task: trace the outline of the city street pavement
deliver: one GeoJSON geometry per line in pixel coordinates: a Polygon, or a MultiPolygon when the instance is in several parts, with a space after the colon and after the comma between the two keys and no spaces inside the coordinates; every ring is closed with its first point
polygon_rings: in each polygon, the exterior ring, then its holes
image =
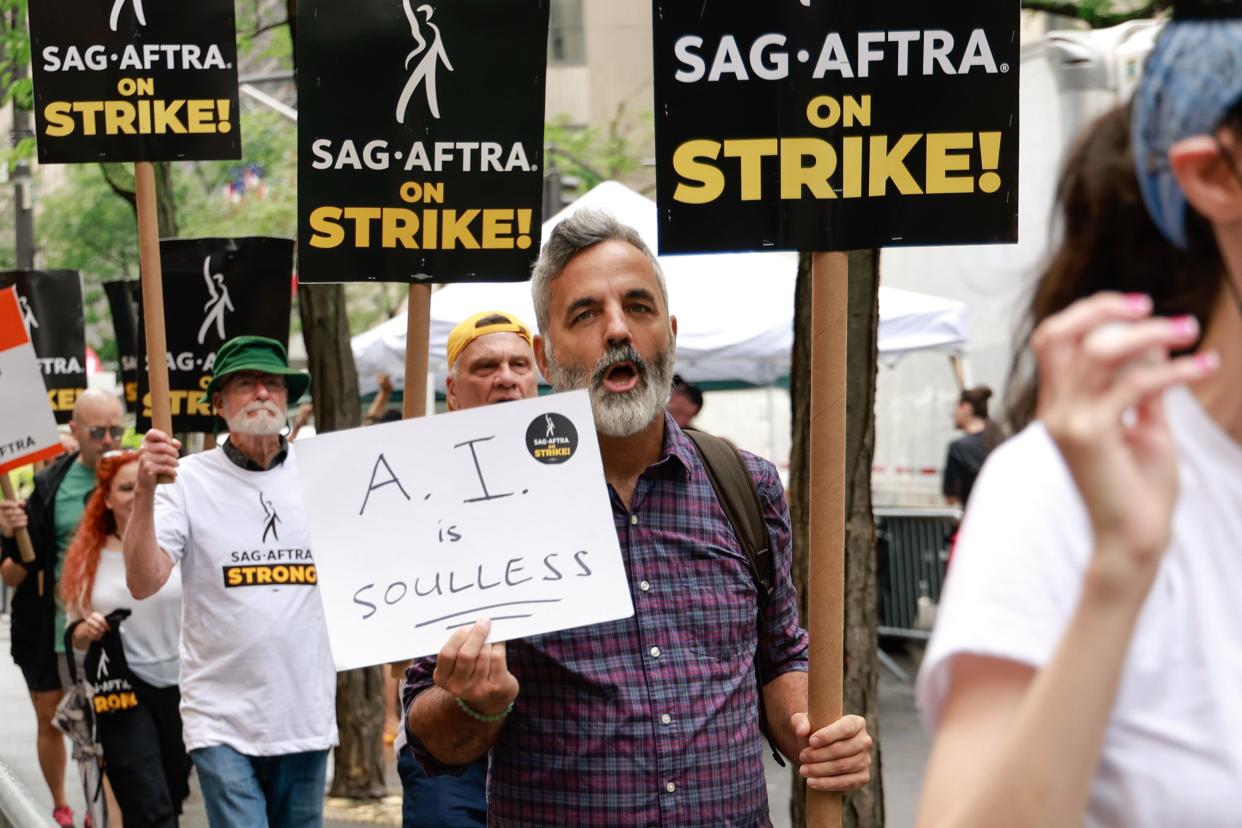
{"type": "MultiPolygon", "coordinates": [[[[923,765],[928,751],[928,742],[914,709],[912,687],[886,670],[881,675],[880,700],[887,825],[908,826],[913,823],[923,765]]],[[[35,750],[35,717],[19,668],[10,660],[9,616],[0,614],[0,746],[0,759],[14,772],[50,816],[52,802],[38,765],[35,750]]],[[[327,800],[325,827],[336,828],[351,824],[399,824],[400,814],[400,787],[389,751],[388,780],[393,796],[380,803],[355,804],[344,800],[327,800]]],[[[765,749],[773,828],[791,828],[788,807],[790,786],[788,769],[778,767],[765,749]]],[[[182,828],[206,828],[207,822],[196,780],[191,776],[192,793],[181,821],[182,828]]],[[[80,815],[83,809],[83,796],[74,761],[70,759],[66,776],[66,789],[72,809],[80,815]]],[[[914,669],[910,659],[900,659],[904,668],[914,669]]]]}
{"type": "MultiPolygon", "coordinates": [[[[25,785],[49,816],[52,809],[52,798],[43,779],[37,760],[35,745],[36,726],[34,713],[20,669],[11,661],[10,650],[9,616],[0,614],[0,723],[0,758],[25,785]]],[[[383,824],[399,823],[399,796],[395,802],[379,803],[357,808],[347,807],[339,800],[328,800],[326,827],[333,828],[364,822],[383,824]],[[334,819],[339,816],[349,816],[349,822],[334,819]]],[[[191,773],[191,794],[180,822],[181,828],[207,828],[207,820],[195,775],[191,773]]],[[[80,824],[84,798],[76,764],[70,754],[66,775],[66,794],[80,824]]],[[[400,787],[395,770],[395,762],[389,762],[389,787],[399,795],[400,787]]]]}

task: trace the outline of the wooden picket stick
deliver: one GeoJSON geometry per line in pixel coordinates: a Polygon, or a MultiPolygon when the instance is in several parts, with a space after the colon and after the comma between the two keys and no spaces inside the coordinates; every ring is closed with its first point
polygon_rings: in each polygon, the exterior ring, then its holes
{"type": "Polygon", "coordinates": [[[410,284],[407,305],[407,329],[403,405],[403,418],[412,418],[424,416],[427,406],[427,379],[429,364],[430,311],[431,284],[410,284]]]}
{"type": "MultiPolygon", "coordinates": [[[[410,284],[407,302],[407,328],[402,417],[407,419],[425,416],[427,408],[427,379],[429,364],[430,313],[431,284],[410,284]]],[[[408,662],[397,662],[389,665],[390,673],[394,678],[403,679],[408,662]]]]}
{"type": "MultiPolygon", "coordinates": [[[[149,162],[135,162],[135,188],[140,256],[141,285],[142,291],[149,392],[151,397],[151,425],[171,437],[172,433],[162,277],[156,191],[153,164],[149,162]]],[[[172,476],[160,475],[159,483],[172,482],[172,476]]]]}
{"type": "MultiPolygon", "coordinates": [[[[27,528],[23,527],[15,530],[15,537],[19,550],[22,562],[26,564],[34,563],[36,557],[32,542],[27,528]]],[[[0,494],[6,500],[13,501],[17,499],[7,472],[0,472],[0,494]]],[[[41,569],[37,574],[38,580],[38,595],[43,596],[43,573],[41,569]]]]}
{"type": "MultiPolygon", "coordinates": [[[[841,718],[843,710],[844,563],[845,516],[846,366],[848,306],[848,259],[845,253],[814,253],[812,265],[810,472],[810,545],[808,591],[809,671],[809,713],[813,732],[841,718]]],[[[807,825],[813,828],[840,828],[842,817],[842,795],[807,789],[807,825]]]]}

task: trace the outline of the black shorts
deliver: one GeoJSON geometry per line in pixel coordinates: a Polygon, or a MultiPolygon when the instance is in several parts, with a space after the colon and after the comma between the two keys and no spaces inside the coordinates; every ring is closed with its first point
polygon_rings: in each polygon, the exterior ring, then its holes
{"type": "Polygon", "coordinates": [[[63,676],[67,678],[67,664],[64,655],[50,652],[43,655],[34,662],[19,664],[28,688],[32,692],[42,692],[59,690],[63,688],[64,684],[63,676]]]}

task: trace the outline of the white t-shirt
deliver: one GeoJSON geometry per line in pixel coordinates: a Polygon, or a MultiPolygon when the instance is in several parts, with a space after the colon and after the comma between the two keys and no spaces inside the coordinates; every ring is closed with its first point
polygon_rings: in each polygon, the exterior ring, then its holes
{"type": "Polygon", "coordinates": [[[135,600],[127,587],[123,550],[104,548],[101,553],[91,598],[92,609],[104,616],[119,608],[128,608],[133,612],[119,627],[128,667],[140,680],[157,687],[178,685],[182,587],[179,567],[174,567],[166,583],[157,593],[143,600],[135,600]]]}
{"type": "Polygon", "coordinates": [[[181,709],[187,750],[225,744],[246,755],[263,756],[327,749],[336,743],[335,676],[297,475],[295,451],[291,445],[285,462],[261,473],[238,468],[219,448],[181,459],[176,482],[156,488],[156,529],[158,542],[181,566],[184,589],[181,646],[181,709]]]}
{"type": "MultiPolygon", "coordinates": [[[[1174,515],[1172,539],[1136,626],[1106,734],[1083,825],[1107,827],[1238,826],[1242,821],[1237,799],[1242,786],[1242,451],[1209,417],[1186,388],[1166,393],[1166,411],[1180,455],[1180,493],[1174,515]]],[[[1049,662],[1079,597],[1092,546],[1089,519],[1062,458],[1041,424],[1036,423],[997,449],[989,458],[972,494],[916,693],[928,724],[934,727],[947,697],[954,655],[985,655],[1039,667],[1049,662]]]]}

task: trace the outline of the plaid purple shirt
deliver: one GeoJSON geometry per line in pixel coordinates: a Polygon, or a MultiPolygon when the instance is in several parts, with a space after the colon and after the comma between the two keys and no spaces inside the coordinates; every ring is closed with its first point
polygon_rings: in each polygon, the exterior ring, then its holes
{"type": "MultiPolygon", "coordinates": [[[[706,470],[693,445],[668,416],[662,458],[639,477],[629,511],[609,486],[616,528],[634,599],[635,615],[627,619],[508,642],[508,666],[521,685],[516,704],[490,754],[488,789],[490,826],[766,826],[769,822],[754,666],[756,656],[765,683],[786,672],[807,670],[807,637],[798,624],[795,592],[790,578],[791,550],[789,519],[781,482],[772,464],[746,453],[745,462],[758,486],[773,547],[774,593],[758,632],[757,593],[744,552],[714,494],[706,470]]],[[[407,672],[404,705],[431,685],[435,658],[418,659],[407,672]]],[[[410,746],[429,773],[459,773],[461,768],[439,764],[412,735],[410,746]]]]}

